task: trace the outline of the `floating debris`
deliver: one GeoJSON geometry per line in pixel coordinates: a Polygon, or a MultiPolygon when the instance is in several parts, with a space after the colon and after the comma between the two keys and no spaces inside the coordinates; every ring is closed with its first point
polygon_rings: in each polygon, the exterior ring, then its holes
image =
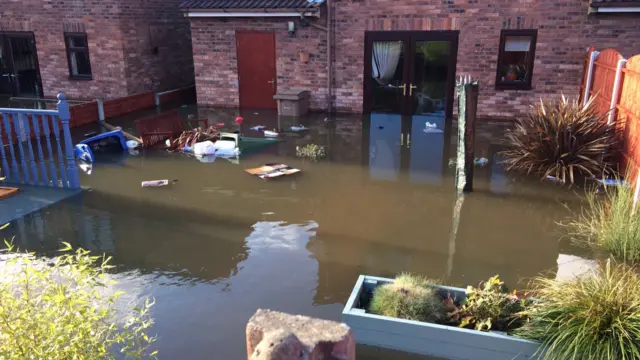
{"type": "Polygon", "coordinates": [[[141,187],[145,188],[146,187],[159,187],[169,185],[169,180],[165,179],[164,180],[160,180],[144,181],[141,183],[141,187]]]}
{"type": "Polygon", "coordinates": [[[296,147],[296,156],[301,157],[316,161],[321,158],[324,158],[326,155],[324,147],[314,144],[308,144],[301,147],[296,147]]]}
{"type": "Polygon", "coordinates": [[[288,175],[292,175],[300,172],[302,170],[298,169],[292,168],[287,165],[283,164],[266,164],[260,167],[251,169],[244,170],[249,174],[255,175],[263,179],[275,178],[288,175]]]}

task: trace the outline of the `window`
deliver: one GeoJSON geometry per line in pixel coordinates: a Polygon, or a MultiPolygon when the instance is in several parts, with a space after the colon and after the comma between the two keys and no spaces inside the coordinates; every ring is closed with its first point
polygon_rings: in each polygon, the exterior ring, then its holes
{"type": "Polygon", "coordinates": [[[71,79],[83,79],[88,80],[92,79],[91,65],[90,62],[87,38],[86,33],[65,33],[64,36],[66,45],[69,71],[71,79]]]}
{"type": "Polygon", "coordinates": [[[517,89],[526,90],[531,89],[531,84],[535,52],[537,34],[537,30],[522,30],[502,30],[500,40],[500,45],[496,78],[496,89],[517,89]]]}

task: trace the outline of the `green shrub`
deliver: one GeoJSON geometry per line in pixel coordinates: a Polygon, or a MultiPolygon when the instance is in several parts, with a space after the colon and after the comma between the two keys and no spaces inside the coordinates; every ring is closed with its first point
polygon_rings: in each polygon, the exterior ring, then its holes
{"type": "Polygon", "coordinates": [[[50,261],[17,251],[8,243],[9,251],[2,257],[10,259],[2,264],[0,280],[0,359],[44,359],[59,360],[76,359],[155,358],[155,353],[148,349],[155,339],[146,334],[153,322],[148,313],[152,303],[148,301],[141,307],[135,308],[122,324],[118,324],[115,307],[121,292],[106,295],[105,286],[114,283],[107,280],[105,271],[111,267],[104,257],[90,256],[87,250],[78,249],[74,252],[67,243],[63,255],[50,261]]]}
{"type": "Polygon", "coordinates": [[[308,144],[301,147],[296,147],[296,156],[301,157],[316,161],[326,156],[325,150],[323,146],[318,145],[314,144],[308,144]]]}
{"type": "Polygon", "coordinates": [[[640,359],[640,279],[634,270],[624,265],[613,265],[608,261],[603,267],[583,276],[567,281],[544,278],[535,279],[533,285],[536,297],[540,300],[530,305],[525,313],[530,319],[526,325],[515,331],[519,336],[542,342],[541,352],[543,360],[623,360],[640,359]]]}
{"type": "Polygon", "coordinates": [[[610,149],[616,143],[614,125],[608,125],[606,119],[600,114],[592,101],[585,106],[576,100],[570,101],[563,97],[561,101],[543,101],[532,109],[525,117],[516,119],[515,128],[507,132],[506,137],[507,149],[502,152],[506,169],[519,171],[529,174],[533,173],[541,175],[542,180],[551,175],[564,183],[569,182],[573,184],[577,176],[599,176],[610,173],[613,159],[610,149]]]}
{"type": "Polygon", "coordinates": [[[511,294],[497,275],[480,284],[479,288],[469,286],[466,291],[466,299],[460,309],[459,313],[461,320],[459,327],[470,327],[480,331],[486,331],[493,330],[506,331],[514,329],[522,325],[521,317],[518,314],[523,310],[527,300],[520,299],[515,292],[511,294]]]}
{"type": "Polygon", "coordinates": [[[597,249],[601,249],[607,251],[619,260],[634,262],[640,262],[640,208],[636,213],[633,202],[634,191],[631,187],[619,186],[617,187],[605,187],[604,195],[600,196],[596,191],[588,191],[586,198],[587,205],[575,219],[565,224],[568,228],[570,237],[575,244],[592,246],[597,249]]]}
{"type": "Polygon", "coordinates": [[[375,314],[397,318],[429,322],[437,322],[443,319],[445,314],[443,303],[441,298],[438,294],[433,282],[422,277],[406,274],[401,274],[395,278],[395,282],[380,286],[375,290],[368,310],[375,314]]]}

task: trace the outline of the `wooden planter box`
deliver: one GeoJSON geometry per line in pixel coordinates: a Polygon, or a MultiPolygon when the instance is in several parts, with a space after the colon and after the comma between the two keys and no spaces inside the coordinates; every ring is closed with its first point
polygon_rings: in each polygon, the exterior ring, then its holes
{"type": "MultiPolygon", "coordinates": [[[[393,279],[375,277],[360,275],[352,293],[342,313],[342,321],[351,327],[357,343],[449,359],[463,360],[517,360],[538,359],[535,355],[540,343],[514,337],[499,332],[485,332],[429,323],[394,318],[367,313],[366,308],[373,292],[377,286],[393,282],[393,279]]],[[[462,300],[465,296],[465,289],[452,287],[440,286],[443,291],[449,291],[452,297],[462,300]]]]}

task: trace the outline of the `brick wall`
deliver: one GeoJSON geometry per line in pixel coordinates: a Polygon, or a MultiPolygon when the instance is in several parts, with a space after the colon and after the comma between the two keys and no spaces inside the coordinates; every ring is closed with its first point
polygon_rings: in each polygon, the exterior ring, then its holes
{"type": "Polygon", "coordinates": [[[0,13],[0,31],[34,31],[44,95],[48,98],[65,91],[69,98],[88,99],[99,97],[110,99],[151,90],[164,90],[181,87],[193,83],[192,66],[188,23],[178,8],[179,0],[150,0],[145,2],[124,0],[83,1],[79,0],[1,0],[0,13]],[[87,32],[93,80],[70,80],[63,34],[64,30],[87,32]],[[150,28],[169,34],[160,45],[158,55],[151,55],[150,28]],[[131,24],[139,24],[136,28],[131,24]]]}
{"type": "Polygon", "coordinates": [[[388,1],[378,0],[344,1],[337,0],[334,7],[335,55],[335,105],[338,110],[362,112],[362,91],[364,60],[364,31],[369,30],[460,30],[457,74],[469,74],[481,81],[479,116],[495,118],[512,117],[527,109],[531,102],[538,101],[541,96],[561,95],[577,96],[585,53],[590,44],[600,48],[615,47],[629,54],[640,51],[640,43],[634,40],[640,36],[639,18],[638,14],[622,15],[587,15],[588,0],[452,0],[429,2],[413,0],[397,0],[391,8],[388,1]],[[501,30],[511,28],[538,28],[538,35],[532,85],[533,90],[495,90],[495,81],[500,35],[501,30]]]}
{"type": "Polygon", "coordinates": [[[288,35],[287,19],[236,19],[194,18],[191,22],[191,34],[193,41],[193,55],[195,68],[198,103],[205,105],[233,107],[239,104],[235,30],[251,30],[274,31],[276,40],[276,53],[277,85],[279,89],[290,87],[303,87],[311,90],[311,109],[322,109],[326,108],[326,32],[312,27],[298,28],[294,37],[288,35]],[[309,63],[304,63],[299,60],[300,51],[309,51],[310,57],[309,63]]]}
{"type": "Polygon", "coordinates": [[[194,83],[192,50],[189,23],[179,8],[180,0],[126,0],[127,12],[121,12],[120,23],[123,36],[123,46],[125,57],[125,73],[128,80],[127,85],[128,94],[135,94],[147,91],[163,91],[188,86],[194,83]]]}
{"type": "MultiPolygon", "coordinates": [[[[640,18],[637,14],[587,15],[588,0],[453,0],[431,1],[409,0],[334,0],[334,20],[332,26],[334,42],[334,104],[337,110],[345,112],[362,112],[364,64],[364,35],[367,30],[460,30],[457,74],[469,74],[481,80],[479,116],[493,118],[511,118],[525,110],[542,96],[577,95],[584,56],[588,46],[593,45],[599,48],[616,47],[626,56],[639,52],[640,18]],[[530,28],[538,29],[536,56],[533,74],[532,90],[498,90],[494,88],[501,29],[530,28]]],[[[279,83],[305,85],[312,89],[313,108],[324,108],[326,39],[325,32],[313,28],[301,29],[297,37],[289,38],[286,32],[286,22],[291,19],[236,19],[224,22],[218,19],[191,19],[199,103],[211,105],[237,106],[235,50],[234,29],[271,29],[276,31],[279,83]],[[310,63],[306,65],[295,61],[297,50],[307,46],[312,54],[310,63]]]]}

